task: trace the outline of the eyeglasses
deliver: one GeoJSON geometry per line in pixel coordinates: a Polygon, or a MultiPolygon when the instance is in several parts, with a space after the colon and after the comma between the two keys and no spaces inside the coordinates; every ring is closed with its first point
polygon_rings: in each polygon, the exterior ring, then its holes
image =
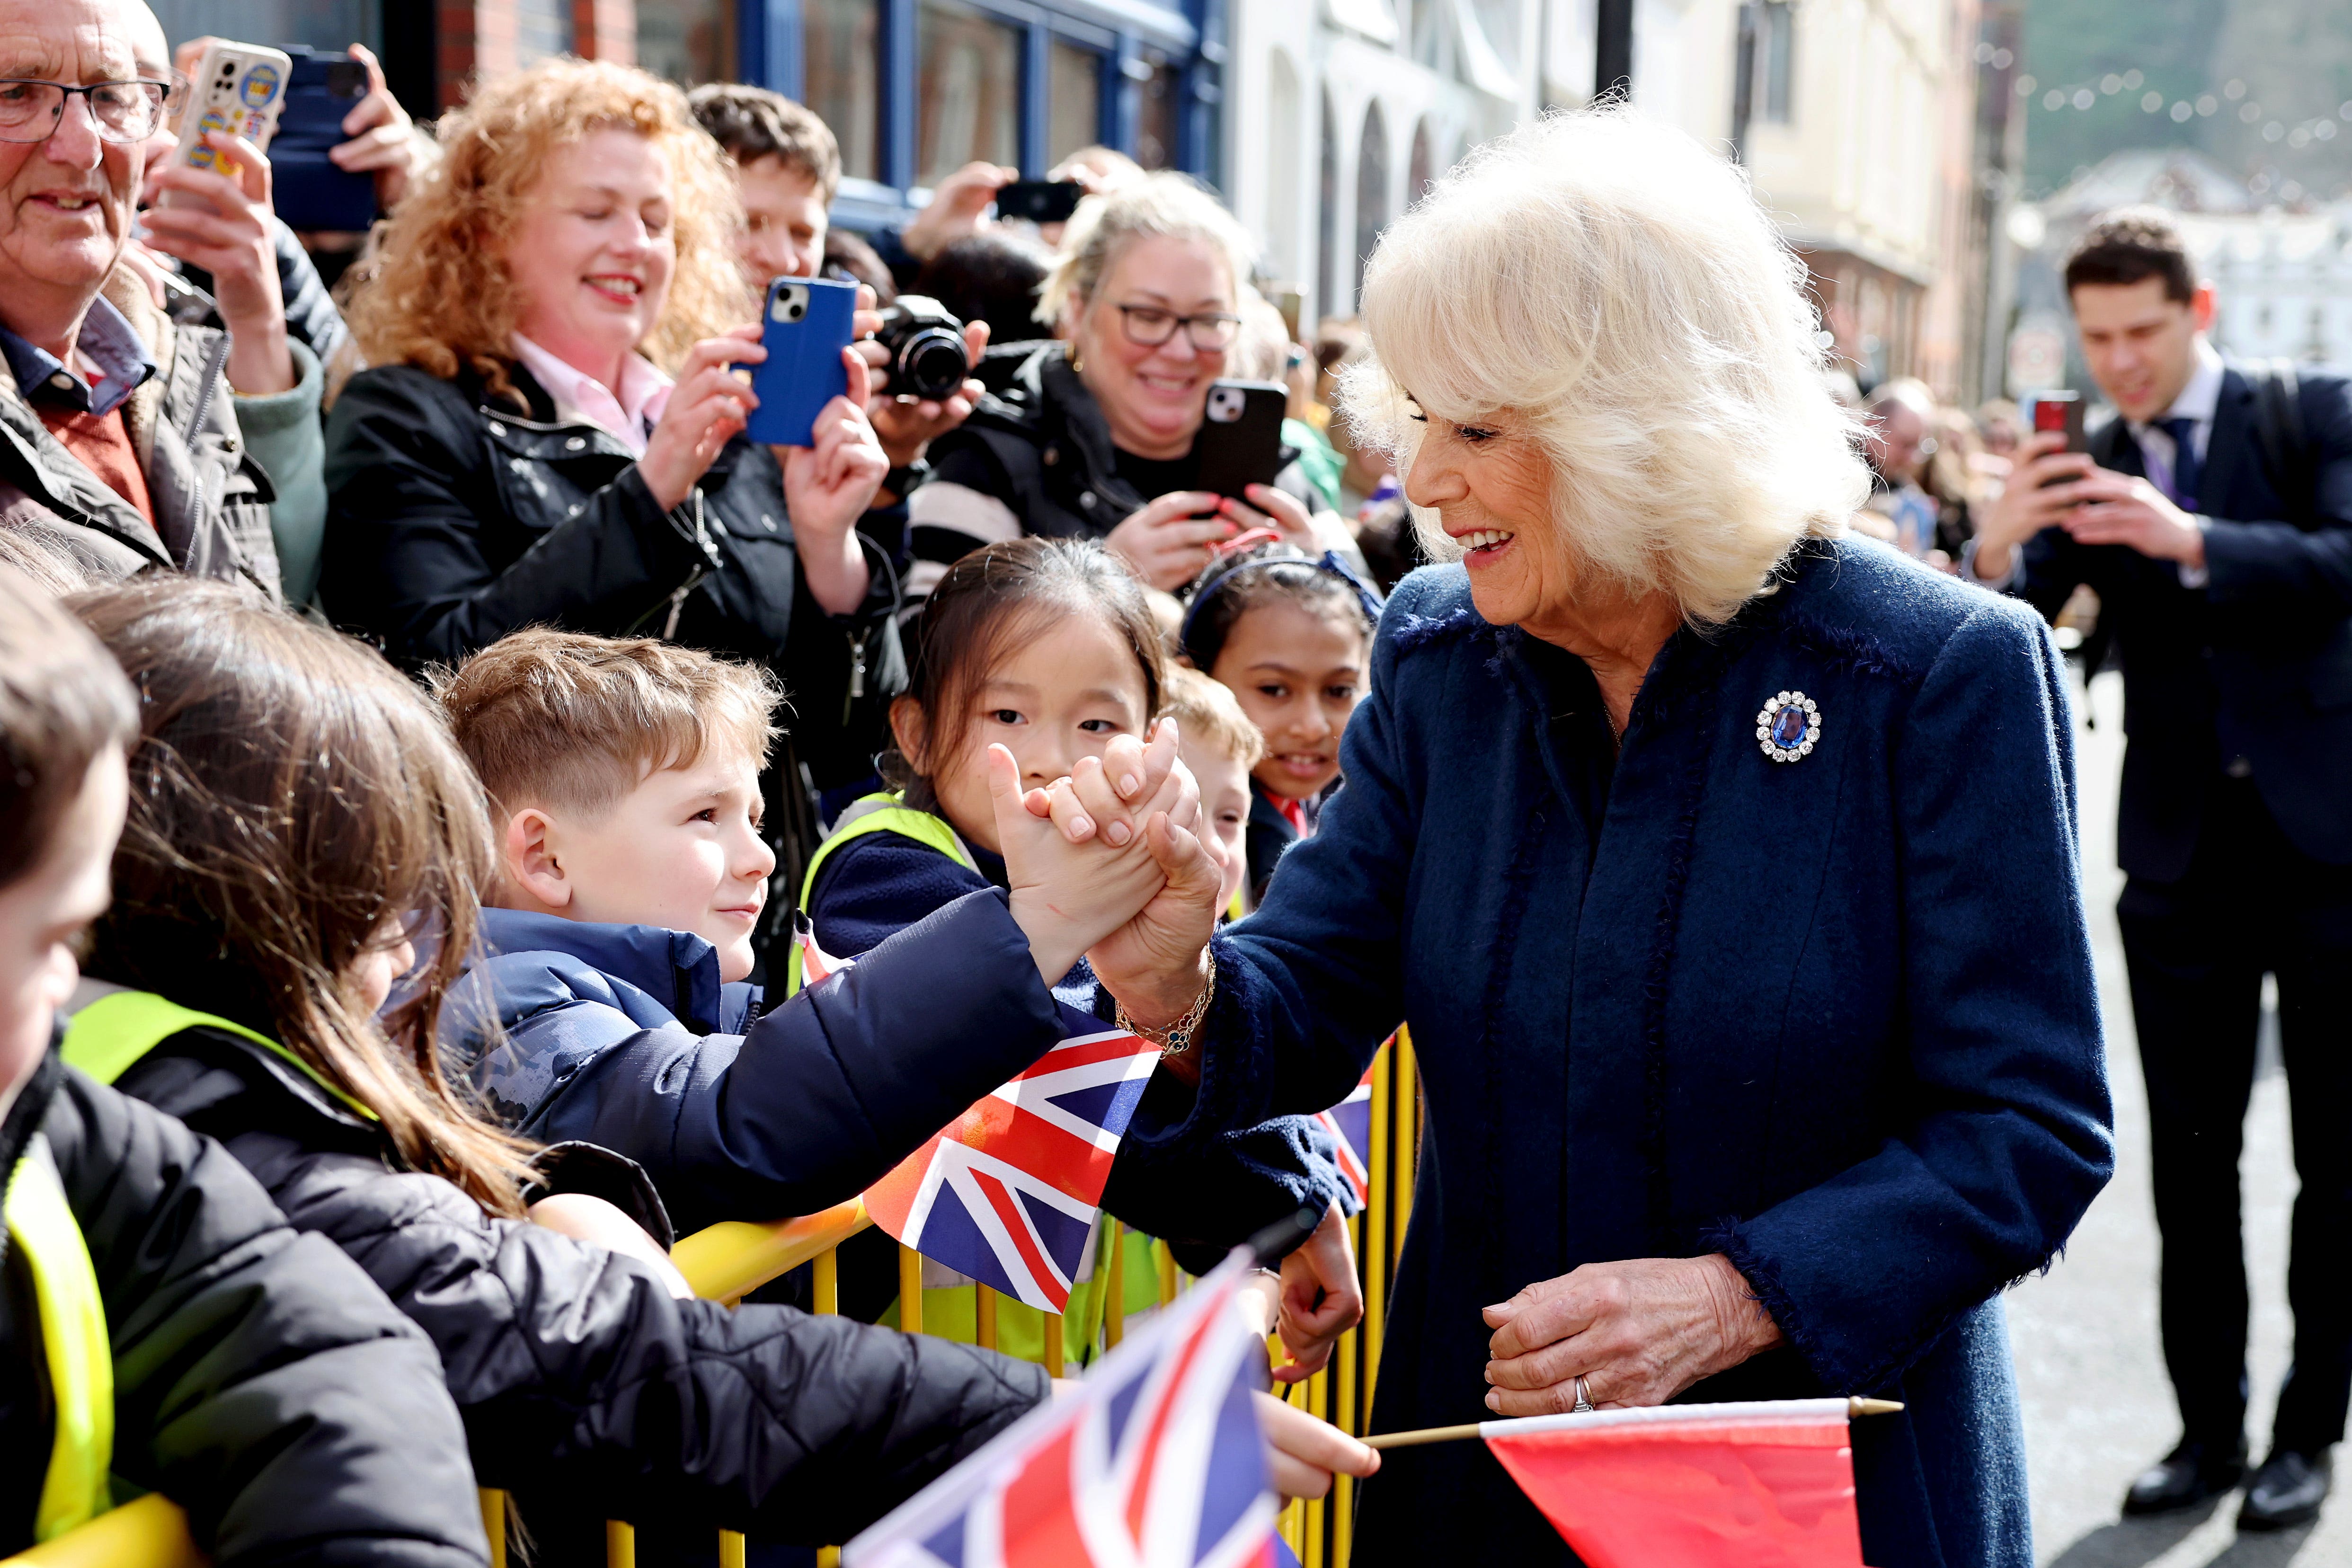
{"type": "Polygon", "coordinates": [[[1232,313],[1217,312],[1180,315],[1159,307],[1123,305],[1118,307],[1127,340],[1137,346],[1156,347],[1168,343],[1181,327],[1192,349],[1201,352],[1218,352],[1233,346],[1242,319],[1232,313]]]}
{"type": "Polygon", "coordinates": [[[117,144],[142,141],[155,132],[183,95],[184,83],[140,79],[74,86],[47,81],[0,78],[0,142],[38,143],[47,141],[61,124],[68,100],[76,94],[86,98],[99,137],[117,144]]]}

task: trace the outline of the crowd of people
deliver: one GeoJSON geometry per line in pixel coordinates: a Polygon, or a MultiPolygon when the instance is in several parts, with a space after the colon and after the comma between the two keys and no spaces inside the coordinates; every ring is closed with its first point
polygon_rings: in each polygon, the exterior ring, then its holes
{"type": "MultiPolygon", "coordinates": [[[[1289,1215],[1324,1218],[1248,1294],[1303,1378],[1362,1313],[1339,1153],[1321,1121],[1401,1021],[1420,1037],[1430,1133],[1381,1385],[1385,1426],[1698,1398],[1890,1392],[1910,1413],[1856,1438],[1864,1544],[1882,1565],[2023,1563],[2022,1479],[1997,1291],[2056,1249],[2112,1164],[2098,1021],[2075,880],[2064,673],[2039,622],[2092,580],[2144,673],[2159,663],[2127,585],[2049,541],[2134,549],[2136,490],[2048,492],[2105,482],[1995,402],[1969,416],[1903,379],[1861,392],[1825,364],[1794,262],[1721,162],[1622,112],[1551,119],[1488,147],[1391,229],[1366,271],[1363,319],[1297,323],[1269,299],[1251,237],[1203,186],[1093,148],[1053,172],[1084,192],[1066,224],[997,216],[1013,168],[966,166],[896,232],[831,229],[842,158],[820,119],[778,94],[562,58],[484,83],[427,133],[369,73],[335,162],[373,176],[383,218],[333,283],[274,211],[262,150],[212,132],[225,171],[180,163],[174,119],[203,40],[169,40],[141,0],[0,1],[0,1170],[9,1173],[0,1423],[53,1439],[0,1477],[0,1552],[59,1534],[105,1509],[111,1476],[178,1500],[215,1562],[482,1563],[470,1483],[509,1490],[548,1562],[593,1554],[607,1514],[682,1541],[716,1524],[792,1548],[842,1542],[1054,1394],[1042,1363],[1093,1355],[1102,1302],[1082,1283],[1061,1323],[1007,1301],[982,1351],[973,1281],[930,1264],[910,1336],[894,1256],[844,1248],[838,1314],[814,1316],[799,1274],[732,1310],[694,1297],[668,1249],[705,1225],[811,1213],[850,1198],[1061,1039],[1066,1005],[1162,1047],[1102,1202],[1197,1271],[1289,1215]],[[765,292],[780,277],[856,284],[853,339],[804,444],[753,440],[765,292]],[[1283,449],[1266,482],[1208,488],[1199,444],[1213,382],[1279,385],[1283,449]],[[909,320],[948,334],[944,382],[895,350],[909,320]],[[813,984],[804,943],[856,967],[813,984]]],[[[1360,1560],[1559,1554],[1550,1528],[1470,1448],[1401,1452],[1366,1500],[1360,1560]]],[[[1276,1481],[1302,1496],[1381,1468],[1370,1448],[1265,1397],[1276,1481]]],[[[2148,1507],[2222,1483],[2226,1396],[2182,1388],[2190,1431],[2148,1507]]],[[[2349,1342],[2280,1438],[2317,1479],[2343,1423],[2349,1342]]],[[[2326,908],[2337,844],[2319,833],[2284,875],[2326,908]]],[[[2272,576],[2343,570],[2267,538],[2272,576]]]]}

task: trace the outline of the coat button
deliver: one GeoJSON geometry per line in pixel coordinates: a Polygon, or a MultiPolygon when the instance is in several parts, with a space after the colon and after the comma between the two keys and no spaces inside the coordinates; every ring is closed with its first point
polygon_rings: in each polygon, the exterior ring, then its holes
{"type": "Polygon", "coordinates": [[[1041,460],[1044,465],[1052,466],[1058,463],[1059,455],[1057,446],[1049,444],[1043,451],[1041,460]]]}
{"type": "Polygon", "coordinates": [[[1097,505],[1097,498],[1094,491],[1088,490],[1081,493],[1079,502],[1082,507],[1091,509],[1097,505]]]}
{"type": "Polygon", "coordinates": [[[49,385],[59,390],[71,390],[75,384],[71,376],[64,371],[60,371],[50,376],[49,385]]]}
{"type": "Polygon", "coordinates": [[[575,435],[567,438],[565,444],[566,450],[577,452],[583,449],[587,444],[585,438],[582,436],[575,435]]]}
{"type": "Polygon", "coordinates": [[[493,435],[503,436],[508,434],[507,427],[500,422],[494,420],[489,423],[488,429],[493,435]]]}

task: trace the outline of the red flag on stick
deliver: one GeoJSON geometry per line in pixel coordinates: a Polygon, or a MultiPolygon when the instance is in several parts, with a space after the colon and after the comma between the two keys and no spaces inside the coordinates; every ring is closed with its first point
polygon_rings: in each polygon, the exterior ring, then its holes
{"type": "Polygon", "coordinates": [[[1631,1409],[1480,1423],[1478,1431],[1492,1451],[1590,1568],[1862,1568],[1846,1399],[1818,1399],[1631,1409]]]}

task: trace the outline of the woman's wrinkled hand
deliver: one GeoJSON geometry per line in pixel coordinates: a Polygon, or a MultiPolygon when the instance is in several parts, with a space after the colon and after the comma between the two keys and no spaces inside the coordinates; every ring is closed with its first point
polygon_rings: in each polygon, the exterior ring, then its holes
{"type": "MultiPolygon", "coordinates": [[[[1049,790],[1022,791],[1017,763],[1002,745],[989,748],[988,771],[1000,845],[1005,859],[1012,914],[1027,936],[1041,975],[1052,984],[1089,950],[1120,936],[1166,895],[1171,864],[1184,873],[1194,860],[1206,864],[1207,854],[1192,831],[1199,819],[1198,786],[1176,758],[1174,727],[1163,720],[1164,732],[1149,749],[1136,748],[1130,775],[1150,779],[1150,793],[1141,800],[1142,829],[1119,838],[1070,831],[1070,779],[1061,779],[1049,790]]],[[[1096,758],[1083,758],[1081,768],[1101,767],[1096,758]]]]}
{"type": "Polygon", "coordinates": [[[1320,1499],[1329,1491],[1335,1473],[1364,1479],[1380,1469],[1381,1455],[1334,1427],[1263,1391],[1254,1395],[1260,1423],[1269,1448],[1275,1490],[1284,1498],[1320,1499]]]}
{"type": "Polygon", "coordinates": [[[1274,1379],[1286,1383],[1302,1382],[1325,1367],[1339,1337],[1363,1319],[1364,1304],[1345,1216],[1335,1203],[1308,1239],[1283,1260],[1280,1271],[1279,1333],[1292,1361],[1273,1369],[1274,1379]]]}
{"type": "Polygon", "coordinates": [[[1156,497],[1113,528],[1103,541],[1107,549],[1124,559],[1150,586],[1171,592],[1192,580],[1214,555],[1213,546],[1239,534],[1241,526],[1219,514],[1223,499],[1211,492],[1180,491],[1156,497]]]}
{"type": "Polygon", "coordinates": [[[1783,1335],[1726,1256],[1714,1254],[1696,1259],[1652,1259],[1585,1265],[1562,1277],[1532,1284],[1506,1302],[1483,1310],[1492,1328],[1486,1406],[1505,1416],[1551,1415],[1573,1410],[1579,1375],[1593,1406],[1604,1408],[1660,1406],[1694,1384],[1783,1343],[1783,1335]]]}

